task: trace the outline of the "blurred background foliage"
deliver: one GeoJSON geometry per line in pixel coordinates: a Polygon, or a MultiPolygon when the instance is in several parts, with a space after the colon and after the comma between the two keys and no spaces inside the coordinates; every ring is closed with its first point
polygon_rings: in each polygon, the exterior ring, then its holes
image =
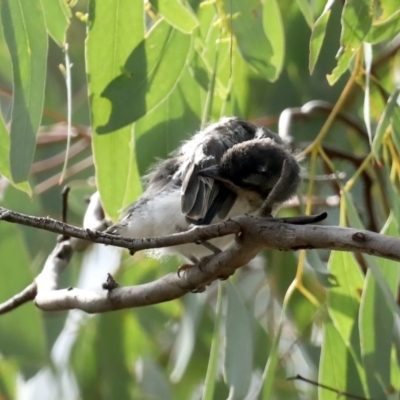
{"type": "MultiPolygon", "coordinates": [[[[71,186],[68,222],[81,225],[86,206],[84,199],[98,188],[107,214],[115,220],[122,208],[134,200],[142,190],[140,178],[157,158],[164,158],[195,131],[224,115],[236,115],[275,130],[291,142],[294,150],[304,155],[304,181],[298,197],[280,211],[287,215],[328,211],[327,224],[360,227],[399,237],[400,115],[398,96],[400,73],[400,7],[397,0],[148,0],[1,0],[0,63],[0,205],[20,212],[61,218],[60,183],[71,186]]],[[[312,250],[289,253],[266,251],[228,281],[211,285],[204,294],[192,294],[170,303],[90,317],[80,312],[41,313],[31,303],[0,317],[0,397],[6,399],[324,399],[398,399],[400,387],[400,343],[398,293],[399,263],[355,254],[312,250]]],[[[178,259],[158,261],[141,254],[130,257],[110,247],[93,246],[83,254],[76,253],[60,284],[97,289],[112,270],[121,285],[133,285],[151,281],[179,267],[178,259]]],[[[4,223],[0,223],[0,295],[2,302],[23,289],[39,271],[55,243],[54,234],[4,223]]]]}

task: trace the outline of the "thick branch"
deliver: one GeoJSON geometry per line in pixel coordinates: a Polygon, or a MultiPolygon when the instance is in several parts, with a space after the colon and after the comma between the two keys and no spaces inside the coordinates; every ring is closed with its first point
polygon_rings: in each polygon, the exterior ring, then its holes
{"type": "Polygon", "coordinates": [[[294,225],[257,218],[245,217],[239,217],[234,220],[241,226],[242,232],[233,244],[227,250],[215,255],[203,258],[197,268],[190,268],[184,272],[183,279],[173,272],[156,281],[136,286],[115,289],[108,291],[89,292],[78,289],[53,291],[41,296],[39,293],[35,300],[36,305],[44,310],[52,311],[76,308],[93,313],[150,305],[179,298],[190,291],[200,288],[219,278],[225,278],[234,273],[236,269],[246,264],[263,249],[294,250],[305,248],[321,248],[346,251],[359,251],[400,261],[400,240],[395,238],[377,234],[370,232],[347,228],[306,225],[294,225]]]}
{"type": "Polygon", "coordinates": [[[260,218],[249,216],[241,216],[216,224],[205,226],[197,226],[185,232],[160,237],[132,239],[120,237],[97,231],[86,230],[49,218],[34,217],[0,208],[0,220],[34,227],[92,242],[125,248],[135,251],[180,245],[180,244],[195,243],[231,234],[256,232],[263,241],[262,247],[272,248],[282,250],[296,250],[300,249],[321,248],[333,250],[357,251],[399,261],[400,261],[400,239],[375,233],[365,230],[328,226],[298,225],[297,219],[293,219],[294,224],[290,223],[291,219],[260,218]],[[280,237],[286,232],[283,238],[280,237]]]}
{"type": "MultiPolygon", "coordinates": [[[[30,296],[36,294],[35,305],[44,310],[66,310],[75,308],[94,313],[154,304],[178,298],[191,291],[200,290],[215,280],[228,277],[237,269],[249,262],[264,248],[291,251],[302,249],[323,249],[360,252],[400,261],[400,239],[363,230],[330,226],[306,225],[311,222],[319,222],[325,215],[280,219],[243,216],[224,222],[209,226],[196,227],[186,232],[163,237],[140,239],[125,239],[106,234],[81,229],[47,218],[36,218],[1,209],[0,219],[12,222],[22,221],[27,225],[34,226],[98,243],[112,244],[128,248],[134,251],[194,242],[198,243],[223,235],[236,234],[236,239],[228,249],[218,254],[215,254],[202,258],[196,267],[184,269],[183,278],[174,273],[153,282],[131,287],[120,287],[94,292],[75,289],[56,290],[58,275],[68,262],[72,253],[70,240],[60,242],[50,256],[42,272],[35,281],[35,293],[31,287],[30,296]]],[[[12,309],[9,301],[0,307],[3,312],[12,309]]],[[[16,303],[15,296],[12,301],[16,303]]]]}

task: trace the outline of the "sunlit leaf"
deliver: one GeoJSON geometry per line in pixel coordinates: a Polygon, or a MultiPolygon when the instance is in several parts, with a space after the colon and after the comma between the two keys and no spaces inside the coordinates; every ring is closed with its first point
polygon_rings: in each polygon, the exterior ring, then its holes
{"type": "Polygon", "coordinates": [[[365,71],[365,87],[364,104],[363,111],[364,119],[368,134],[370,143],[372,143],[373,136],[372,133],[371,123],[370,90],[370,79],[371,69],[373,57],[373,50],[371,45],[367,43],[364,43],[364,49],[365,71]]]}
{"type": "Polygon", "coordinates": [[[281,73],[283,67],[285,52],[285,36],[282,18],[279,6],[277,0],[266,0],[264,4],[263,11],[263,23],[264,31],[272,47],[273,56],[272,56],[270,61],[275,67],[277,76],[281,73]]]}
{"type": "MultiPolygon", "coordinates": [[[[0,173],[5,176],[8,180],[12,181],[11,178],[11,174],[9,160],[10,143],[10,139],[9,134],[3,120],[3,119],[0,113],[0,173]]],[[[28,182],[22,182],[17,184],[14,184],[17,188],[25,192],[29,195],[31,195],[32,191],[30,186],[28,182]]]]}
{"type": "Polygon", "coordinates": [[[400,8],[395,12],[390,17],[383,21],[379,21],[378,23],[374,23],[368,35],[365,40],[373,44],[381,42],[381,41],[390,40],[397,36],[400,30],[400,8]]]}
{"type": "MultiPolygon", "coordinates": [[[[46,357],[45,338],[45,334],[39,310],[31,303],[23,306],[5,315],[2,315],[0,319],[0,350],[3,356],[18,357],[20,366],[24,372],[29,376],[38,371],[43,365],[46,357]],[[25,327],[23,330],[21,324],[25,327]]],[[[26,286],[32,282],[32,277],[30,269],[31,260],[24,242],[16,225],[4,223],[0,223],[0,253],[2,256],[1,268],[4,275],[8,279],[0,279],[0,285],[1,301],[5,301],[23,290],[26,286]]]]}
{"type": "Polygon", "coordinates": [[[42,0],[42,3],[44,11],[46,25],[49,33],[56,43],[60,46],[64,45],[65,40],[66,30],[69,24],[69,20],[71,16],[71,12],[69,8],[64,0],[42,0]]]}
{"type": "Polygon", "coordinates": [[[203,111],[202,94],[202,90],[198,85],[194,84],[195,80],[186,69],[183,74],[180,82],[174,91],[163,104],[147,114],[135,123],[135,133],[138,165],[141,174],[145,174],[157,158],[165,158],[180,145],[181,142],[189,137],[193,133],[199,130],[203,111]]]}
{"type": "Polygon", "coordinates": [[[330,76],[328,76],[328,81],[332,86],[348,68],[350,63],[362,42],[369,32],[372,25],[372,17],[371,12],[372,8],[372,4],[371,0],[349,0],[345,2],[343,9],[341,21],[342,25],[341,40],[340,39],[341,47],[337,57],[337,65],[330,76]]]}
{"type": "Polygon", "coordinates": [[[175,28],[185,33],[191,33],[199,24],[196,17],[193,12],[189,7],[190,6],[185,5],[178,0],[154,0],[150,1],[152,5],[165,19],[165,20],[175,28]]]}
{"type": "Polygon", "coordinates": [[[326,28],[330,17],[331,12],[331,8],[334,4],[334,0],[328,0],[324,9],[322,13],[316,21],[312,27],[312,31],[310,41],[310,45],[309,66],[310,74],[314,73],[313,72],[321,50],[325,35],[326,28]]]}
{"type": "Polygon", "coordinates": [[[230,23],[232,28],[233,33],[237,41],[238,48],[243,58],[251,67],[265,78],[272,81],[278,78],[278,74],[273,62],[271,60],[273,56],[273,49],[267,37],[264,32],[263,23],[263,12],[261,3],[254,0],[238,0],[230,2],[223,3],[227,9],[227,13],[235,16],[230,23]]]}
{"type": "MultiPolygon", "coordinates": [[[[352,394],[361,398],[368,398],[363,387],[359,371],[349,350],[335,326],[331,321],[325,321],[324,326],[324,331],[319,371],[318,382],[322,385],[326,385],[337,390],[337,392],[329,390],[321,386],[318,388],[318,399],[323,400],[337,400],[339,393],[347,392],[352,394]]],[[[360,340],[357,336],[354,340],[360,340]]]]}
{"type": "Polygon", "coordinates": [[[351,253],[345,252],[332,251],[329,261],[329,269],[331,273],[335,275],[338,285],[330,289],[328,293],[328,305],[329,313],[337,329],[341,335],[346,345],[350,345],[352,333],[357,324],[357,318],[360,302],[360,292],[363,287],[363,277],[359,268],[351,253]]]}
{"type": "Polygon", "coordinates": [[[47,35],[42,6],[40,0],[4,0],[1,4],[1,16],[5,38],[11,55],[13,70],[13,105],[10,135],[10,158],[12,179],[17,183],[27,181],[35,149],[36,135],[42,116],[46,72],[47,50],[47,35]]]}
{"type": "Polygon", "coordinates": [[[311,6],[308,0],[296,0],[298,6],[305,20],[310,28],[313,26],[314,22],[313,14],[311,6]]]}
{"type": "MultiPolygon", "coordinates": [[[[388,389],[391,385],[391,370],[392,333],[394,325],[394,314],[375,278],[371,270],[367,272],[366,282],[362,296],[360,322],[360,339],[361,347],[366,374],[371,397],[376,398],[384,397],[388,389]]],[[[393,294],[397,298],[398,283],[400,274],[399,263],[391,260],[383,259],[378,260],[380,270],[389,287],[393,294]]],[[[382,233],[393,236],[398,236],[398,232],[392,216],[390,216],[382,232],[382,233]]]]}
{"type": "MultiPolygon", "coordinates": [[[[101,98],[101,94],[110,81],[120,74],[124,64],[135,46],[144,39],[143,2],[140,0],[118,0],[109,2],[92,0],[90,4],[89,17],[89,29],[87,43],[87,63],[89,78],[89,91],[91,98],[91,106],[93,127],[94,131],[107,122],[111,109],[109,102],[105,99],[101,98]],[[132,23],[137,28],[132,30],[132,23]]],[[[142,191],[136,163],[134,133],[132,125],[115,131],[111,135],[93,135],[93,149],[96,168],[97,185],[101,195],[102,203],[108,215],[116,219],[121,209],[128,205],[142,191]]]]}
{"type": "Polygon", "coordinates": [[[400,93],[400,89],[396,89],[390,97],[387,102],[385,109],[382,114],[381,118],[378,124],[372,145],[372,150],[377,158],[378,157],[378,153],[381,146],[384,135],[390,123],[391,118],[394,111],[397,106],[398,108],[397,101],[400,93]]]}
{"type": "Polygon", "coordinates": [[[122,74],[111,81],[101,95],[109,100],[112,106],[111,114],[106,124],[95,129],[99,133],[109,133],[137,120],[165,100],[172,92],[182,75],[191,45],[191,36],[182,33],[174,29],[164,21],[160,21],[151,30],[146,38],[136,46],[129,56],[124,66],[120,65],[122,74]]]}

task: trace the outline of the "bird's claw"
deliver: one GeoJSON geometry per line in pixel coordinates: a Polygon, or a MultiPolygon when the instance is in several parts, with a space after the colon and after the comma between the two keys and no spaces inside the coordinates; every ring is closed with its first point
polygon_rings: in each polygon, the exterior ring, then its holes
{"type": "Polygon", "coordinates": [[[184,264],[178,268],[177,274],[179,278],[182,278],[181,274],[182,272],[185,273],[190,269],[194,267],[194,265],[192,264],[184,264]]]}

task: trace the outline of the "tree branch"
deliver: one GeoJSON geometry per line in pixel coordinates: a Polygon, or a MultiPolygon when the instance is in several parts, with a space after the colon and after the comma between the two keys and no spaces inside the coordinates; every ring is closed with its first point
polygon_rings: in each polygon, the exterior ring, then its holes
{"type": "MultiPolygon", "coordinates": [[[[109,290],[85,291],[75,288],[56,290],[58,275],[68,262],[72,252],[71,242],[67,240],[59,243],[48,259],[42,272],[35,281],[38,288],[34,303],[41,309],[51,311],[77,308],[90,313],[95,313],[127,308],[150,305],[179,298],[190,291],[200,290],[218,278],[226,278],[251,260],[263,249],[275,249],[287,251],[293,251],[301,249],[325,249],[345,251],[356,251],[400,261],[400,239],[362,230],[330,226],[303,225],[309,222],[317,222],[327,215],[301,217],[282,219],[241,216],[228,221],[213,225],[196,227],[186,232],[163,237],[139,239],[119,239],[111,235],[77,228],[48,218],[36,218],[2,209],[0,213],[0,219],[17,223],[21,221],[30,226],[34,226],[98,243],[111,244],[135,250],[148,249],[202,241],[229,234],[236,234],[236,238],[232,245],[225,251],[205,257],[194,267],[186,269],[182,277],[172,273],[150,283],[128,287],[116,287],[109,290]],[[40,283],[44,279],[45,284],[40,283]]],[[[3,304],[0,309],[6,311],[3,304]]]]}

